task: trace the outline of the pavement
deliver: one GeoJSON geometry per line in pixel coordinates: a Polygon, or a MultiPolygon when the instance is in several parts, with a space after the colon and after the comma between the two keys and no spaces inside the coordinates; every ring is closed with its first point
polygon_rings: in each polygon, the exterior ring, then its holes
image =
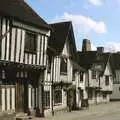
{"type": "Polygon", "coordinates": [[[31,120],[120,120],[120,102],[111,102],[106,104],[105,103],[103,104],[93,105],[89,106],[89,109],[87,110],[83,110],[68,112],[59,112],[54,115],[54,117],[50,116],[46,116],[45,118],[35,118],[31,120]]]}

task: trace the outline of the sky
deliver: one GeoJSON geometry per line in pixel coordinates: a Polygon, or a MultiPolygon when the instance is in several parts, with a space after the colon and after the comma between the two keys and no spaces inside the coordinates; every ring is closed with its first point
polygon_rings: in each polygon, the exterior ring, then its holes
{"type": "Polygon", "coordinates": [[[53,23],[57,22],[68,21],[68,20],[72,21],[74,32],[76,43],[77,49],[81,50],[82,44],[83,39],[86,38],[90,40],[92,45],[92,50],[95,50],[96,48],[97,47],[102,46],[104,47],[106,52],[110,51],[113,52],[120,51],[120,0],[26,0],[29,5],[48,23],[53,23]]]}

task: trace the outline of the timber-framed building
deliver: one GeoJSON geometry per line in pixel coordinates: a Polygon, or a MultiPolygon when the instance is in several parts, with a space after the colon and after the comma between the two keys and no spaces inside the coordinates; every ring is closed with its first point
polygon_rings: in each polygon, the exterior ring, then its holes
{"type": "Polygon", "coordinates": [[[38,111],[39,116],[43,116],[44,111],[43,108],[43,82],[45,78],[45,72],[47,61],[47,56],[46,54],[48,39],[50,35],[50,30],[49,26],[42,18],[38,16],[28,4],[22,0],[4,0],[0,1],[0,93],[1,91],[0,98],[0,111],[5,112],[10,111],[14,111],[18,113],[21,112],[25,112],[25,113],[33,111],[37,109],[38,111]]]}
{"type": "MultiPolygon", "coordinates": [[[[80,73],[82,73],[83,74],[85,70],[78,65],[77,60],[77,53],[74,35],[72,23],[71,21],[64,21],[66,22],[62,22],[50,24],[51,28],[52,26],[52,31],[49,42],[48,43],[48,66],[47,75],[48,77],[45,82],[44,91],[45,110],[46,114],[52,111],[52,113],[55,111],[59,110],[66,109],[68,108],[69,104],[73,104],[71,105],[71,109],[77,109],[75,108],[79,107],[80,97],[79,90],[80,84],[79,86],[80,77],[80,73]]],[[[83,76],[82,79],[84,78],[83,76]]]]}

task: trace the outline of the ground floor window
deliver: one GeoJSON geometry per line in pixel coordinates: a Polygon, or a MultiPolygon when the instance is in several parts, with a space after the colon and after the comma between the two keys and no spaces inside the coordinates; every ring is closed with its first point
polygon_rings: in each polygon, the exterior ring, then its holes
{"type": "Polygon", "coordinates": [[[107,98],[107,94],[105,93],[103,93],[103,99],[106,99],[107,98]]]}
{"type": "Polygon", "coordinates": [[[54,93],[54,104],[57,105],[62,103],[62,90],[61,89],[59,90],[55,90],[54,93]]]}
{"type": "Polygon", "coordinates": [[[45,91],[44,94],[44,105],[45,109],[49,109],[50,107],[50,91],[45,91]]]}
{"type": "Polygon", "coordinates": [[[93,90],[91,89],[89,89],[88,94],[89,92],[88,96],[90,100],[91,99],[93,98],[93,90]]]}
{"type": "Polygon", "coordinates": [[[83,90],[80,90],[80,99],[83,99],[84,95],[83,97],[83,90]]]}

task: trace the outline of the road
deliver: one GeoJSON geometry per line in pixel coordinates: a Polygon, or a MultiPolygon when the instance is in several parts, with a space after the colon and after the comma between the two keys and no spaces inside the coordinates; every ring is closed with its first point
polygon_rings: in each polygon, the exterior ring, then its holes
{"type": "Polygon", "coordinates": [[[110,103],[104,104],[94,105],[90,106],[88,110],[73,111],[71,112],[60,112],[56,113],[54,117],[49,116],[44,118],[45,119],[34,119],[37,120],[120,120],[120,102],[112,102],[110,103]]]}

